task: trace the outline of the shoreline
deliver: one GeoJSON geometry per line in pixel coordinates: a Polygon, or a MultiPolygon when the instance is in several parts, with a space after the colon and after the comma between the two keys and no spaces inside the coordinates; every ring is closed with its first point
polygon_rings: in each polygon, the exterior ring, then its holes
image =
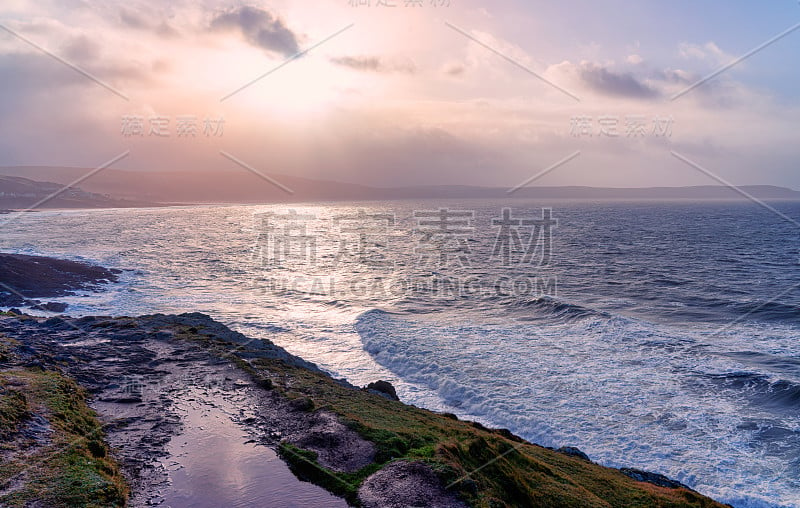
{"type": "MultiPolygon", "coordinates": [[[[53,371],[76,381],[87,390],[87,402],[104,424],[106,439],[130,486],[134,505],[164,481],[164,473],[153,465],[162,457],[171,438],[179,434],[183,422],[172,408],[183,387],[211,385],[224,396],[248,393],[247,416],[235,422],[259,443],[277,451],[297,476],[321,486],[355,505],[378,506],[414,505],[420,501],[429,506],[490,506],[494,503],[521,506],[607,503],[613,506],[723,506],[665,477],[639,470],[618,470],[594,464],[576,448],[552,450],[525,441],[502,429],[489,429],[479,424],[393,401],[391,385],[379,382],[366,390],[332,378],[312,364],[265,340],[252,340],[200,313],[130,317],[41,318],[5,313],[0,320],[5,351],[0,359],[1,371],[53,371]]],[[[6,487],[8,479],[0,478],[0,500],[6,487]]]]}
{"type": "Polygon", "coordinates": [[[42,299],[56,298],[64,296],[74,295],[76,291],[88,290],[93,291],[100,291],[103,285],[117,282],[121,270],[109,269],[81,262],[32,255],[0,253],[0,307],[30,307],[49,312],[62,313],[69,307],[65,304],[57,302],[43,302],[42,299]]]}

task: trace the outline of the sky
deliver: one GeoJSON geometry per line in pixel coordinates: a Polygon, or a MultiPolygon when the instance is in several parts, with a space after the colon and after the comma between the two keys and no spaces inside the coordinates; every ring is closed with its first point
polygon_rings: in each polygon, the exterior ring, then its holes
{"type": "Polygon", "coordinates": [[[240,162],[262,172],[382,186],[445,184],[513,187],[521,184],[629,187],[735,184],[770,184],[800,189],[800,4],[797,0],[745,1],[607,1],[345,0],[210,2],[4,0],[0,8],[0,166],[44,165],[95,168],[126,153],[114,169],[188,171],[231,170],[240,162]]]}

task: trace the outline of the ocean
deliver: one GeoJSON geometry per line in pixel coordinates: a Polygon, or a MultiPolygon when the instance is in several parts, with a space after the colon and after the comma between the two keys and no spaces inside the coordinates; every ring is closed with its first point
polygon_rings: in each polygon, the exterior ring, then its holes
{"type": "MultiPolygon", "coordinates": [[[[577,446],[602,465],[634,467],[665,474],[707,495],[739,507],[800,507],[800,226],[750,202],[580,202],[519,200],[454,200],[57,211],[28,212],[4,226],[0,250],[83,260],[123,270],[120,282],[102,292],[63,297],[70,315],[128,315],[201,311],[250,336],[266,338],[357,385],[384,378],[394,384],[402,401],[504,428],[544,446],[577,446]]],[[[800,203],[776,202],[771,205],[800,222],[800,203]]]]}

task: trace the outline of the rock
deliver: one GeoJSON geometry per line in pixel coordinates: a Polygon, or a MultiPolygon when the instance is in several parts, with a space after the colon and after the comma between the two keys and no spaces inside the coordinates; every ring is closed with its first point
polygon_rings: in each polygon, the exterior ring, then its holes
{"type": "Polygon", "coordinates": [[[386,381],[380,380],[379,381],[370,383],[367,385],[366,390],[386,397],[392,400],[398,401],[400,400],[396,393],[396,391],[392,384],[386,381]]]}
{"type": "Polygon", "coordinates": [[[53,356],[53,361],[65,364],[70,364],[75,363],[76,359],[72,356],[67,355],[63,354],[58,354],[53,356]]]}
{"type": "Polygon", "coordinates": [[[40,360],[36,359],[31,360],[23,363],[23,366],[29,369],[38,369],[45,370],[45,366],[40,360]]]}
{"type": "Polygon", "coordinates": [[[60,331],[72,329],[73,325],[61,318],[57,317],[53,317],[44,321],[41,325],[51,330],[60,330],[60,331]]]}
{"type": "Polygon", "coordinates": [[[437,508],[466,508],[465,504],[459,500],[453,492],[447,491],[441,481],[430,467],[426,463],[416,461],[412,462],[400,460],[391,463],[367,478],[358,490],[358,499],[364,508],[405,508],[414,507],[437,508]]]}
{"type": "Polygon", "coordinates": [[[689,490],[693,490],[685,485],[677,481],[671,479],[661,474],[630,468],[621,468],[620,471],[624,474],[638,481],[650,483],[661,487],[672,488],[684,488],[689,490]]]}
{"type": "Polygon", "coordinates": [[[499,429],[494,429],[494,432],[504,437],[509,440],[521,443],[525,442],[525,440],[518,436],[514,434],[508,429],[501,428],[499,429]]]}
{"type": "Polygon", "coordinates": [[[123,404],[137,404],[143,401],[141,395],[131,394],[123,394],[123,395],[107,397],[100,398],[100,401],[105,402],[123,404]]]}
{"type": "MultiPolygon", "coordinates": [[[[117,275],[108,269],[80,262],[39,256],[0,253],[0,279],[8,286],[15,289],[12,295],[0,295],[0,301],[19,301],[21,296],[28,298],[46,298],[63,296],[71,294],[74,290],[89,289],[97,289],[102,284],[118,281],[117,275]]],[[[13,303],[10,305],[21,305],[21,303],[13,303]]]]}
{"type": "Polygon", "coordinates": [[[491,429],[488,428],[482,424],[476,421],[471,421],[470,424],[475,428],[482,431],[491,432],[491,429]]]}
{"type": "Polygon", "coordinates": [[[556,450],[560,453],[571,456],[579,458],[588,462],[592,462],[588,455],[576,447],[568,446],[564,447],[561,447],[556,450]]]}
{"type": "Polygon", "coordinates": [[[49,312],[58,313],[62,313],[68,308],[68,304],[57,302],[48,302],[37,306],[41,309],[45,310],[49,312]]]}

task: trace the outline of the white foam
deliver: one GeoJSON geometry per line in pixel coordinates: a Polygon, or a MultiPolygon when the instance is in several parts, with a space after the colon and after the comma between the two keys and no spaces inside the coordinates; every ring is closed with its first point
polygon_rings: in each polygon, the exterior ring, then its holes
{"type": "MultiPolygon", "coordinates": [[[[434,389],[448,410],[463,415],[476,415],[495,426],[506,427],[528,439],[547,446],[579,446],[595,460],[614,467],[636,467],[666,474],[712,497],[741,507],[778,506],[800,506],[798,481],[790,475],[786,462],[754,441],[754,432],[743,427],[749,417],[765,417],[754,409],[748,414],[746,402],[731,391],[692,390],[693,372],[718,370],[729,373],[737,363],[708,353],[705,346],[682,334],[656,328],[650,324],[624,319],[592,319],[569,325],[514,325],[502,327],[467,323],[461,315],[457,319],[395,315],[373,310],[361,316],[357,326],[367,351],[380,363],[405,380],[434,389]]],[[[782,422],[796,430],[800,429],[800,416],[782,422]]]]}

